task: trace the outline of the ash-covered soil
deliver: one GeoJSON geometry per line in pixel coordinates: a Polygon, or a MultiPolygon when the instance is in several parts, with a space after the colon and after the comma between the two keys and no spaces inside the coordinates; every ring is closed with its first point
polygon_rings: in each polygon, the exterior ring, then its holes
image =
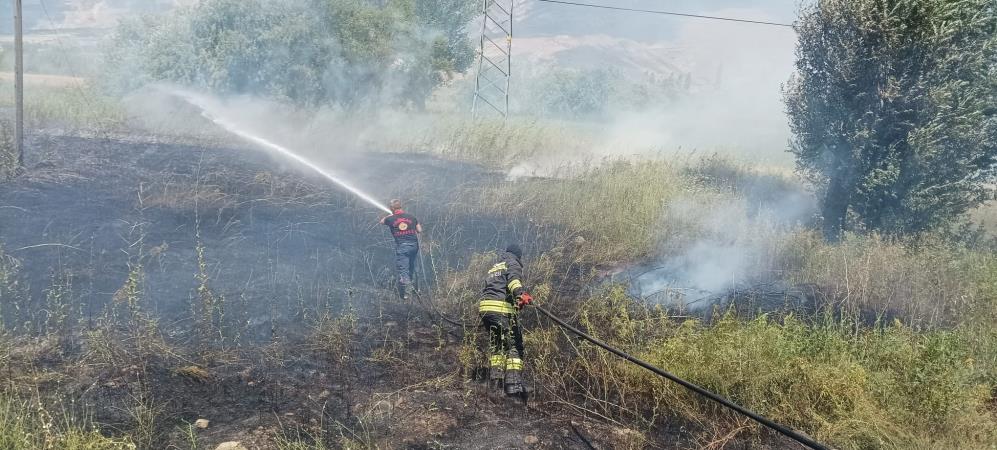
{"type": "MultiPolygon", "coordinates": [[[[30,140],[26,173],[0,187],[0,238],[5,252],[20,263],[19,278],[30,299],[3,308],[5,324],[21,336],[11,363],[31,373],[9,373],[12,387],[36,386],[40,395],[65,410],[89,415],[109,433],[138,430],[144,448],[190,448],[185,433],[198,418],[211,420],[208,428],[194,431],[202,448],[237,440],[250,448],[272,448],[282,440],[322,441],[334,447],[429,448],[617,448],[635,440],[632,431],[587,418],[537,397],[527,405],[489,394],[459,369],[461,331],[444,324],[419,303],[401,304],[392,296],[392,243],[376,220],[380,212],[320,179],[249,148],[205,148],[139,139],[104,140],[64,136],[36,136],[30,140]],[[197,332],[198,313],[207,291],[216,309],[208,325],[218,336],[209,341],[197,332]],[[339,317],[342,333],[316,340],[311,324],[321,316],[339,317]]],[[[367,153],[338,158],[335,170],[379,198],[402,197],[427,226],[428,261],[424,273],[431,282],[448,267],[463,267],[475,252],[491,250],[514,238],[536,251],[557,232],[468,212],[468,192],[503,178],[480,167],[409,154],[367,153]]]]}
{"type": "MultiPolygon", "coordinates": [[[[0,188],[0,237],[7,253],[23,261],[35,299],[50,286],[54,272],[68,273],[87,315],[97,314],[127,278],[129,261],[143,260],[146,275],[144,295],[158,317],[173,321],[187,314],[187,302],[197,286],[198,259],[195,249],[202,247],[214,293],[246,303],[251,320],[282,319],[293,306],[322,309],[353,287],[387,287],[393,277],[391,240],[384,228],[375,223],[382,213],[307,170],[288,166],[253,148],[215,149],[133,140],[101,140],[43,135],[30,141],[26,173],[0,188]],[[278,318],[259,305],[276,305],[278,318]]],[[[434,243],[426,277],[434,279],[433,267],[458,266],[473,253],[498,248],[508,239],[524,239],[523,230],[504,219],[464,213],[466,192],[503,178],[478,167],[412,154],[365,154],[339,157],[334,170],[384,201],[397,196],[426,224],[428,242],[434,243]]]]}

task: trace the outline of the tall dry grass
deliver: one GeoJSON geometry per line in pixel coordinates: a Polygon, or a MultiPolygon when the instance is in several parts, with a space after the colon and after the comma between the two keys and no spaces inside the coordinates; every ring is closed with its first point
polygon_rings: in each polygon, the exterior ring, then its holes
{"type": "MultiPolygon", "coordinates": [[[[841,449],[988,448],[997,444],[997,421],[993,409],[997,379],[997,259],[989,252],[930,236],[904,242],[876,236],[850,236],[838,244],[829,244],[809,229],[776,229],[763,220],[738,222],[741,234],[757,239],[760,249],[757,262],[777,285],[806,285],[818,307],[812,317],[774,314],[745,317],[723,312],[710,321],[676,319],[664,308],[634,301],[621,286],[583,299],[552,293],[538,297],[591,332],[659,366],[841,449]]],[[[768,193],[749,190],[768,185],[775,194],[792,182],[784,173],[713,159],[701,161],[615,161],[582,171],[580,176],[522,180],[483,189],[474,202],[483,210],[527,217],[538,224],[560,227],[567,240],[584,237],[584,252],[555,249],[528,258],[533,286],[551,278],[575,257],[594,265],[640,261],[667,255],[702,237],[708,210],[729,204],[728,199],[768,193]],[[687,214],[666,213],[680,201],[692,205],[687,214]]],[[[652,433],[678,418],[695,425],[702,448],[720,448],[734,439],[765,440],[756,426],[601,350],[566,337],[553,326],[537,325],[527,335],[528,363],[543,394],[538,401],[652,433]]],[[[474,280],[482,268],[475,267],[447,275],[453,296],[471,301],[477,293],[474,280]]],[[[470,366],[480,357],[473,342],[463,342],[462,365],[470,366]]],[[[464,307],[464,320],[474,322],[474,312],[464,307]]]]}
{"type": "MultiPolygon", "coordinates": [[[[104,95],[90,85],[71,86],[27,85],[24,97],[25,128],[29,130],[33,129],[58,128],[73,130],[87,134],[99,134],[121,129],[127,120],[127,115],[119,100],[104,95]]],[[[13,98],[6,96],[0,99],[0,107],[13,107],[13,98]]],[[[13,88],[10,82],[0,82],[0,89],[6,89],[9,93],[13,88]]]]}

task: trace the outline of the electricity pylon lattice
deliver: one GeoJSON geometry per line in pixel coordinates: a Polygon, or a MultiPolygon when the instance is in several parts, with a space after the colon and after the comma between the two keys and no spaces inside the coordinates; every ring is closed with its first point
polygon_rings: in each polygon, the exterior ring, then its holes
{"type": "Polygon", "coordinates": [[[509,95],[511,72],[511,61],[513,14],[514,0],[482,0],[483,14],[474,97],[472,105],[472,116],[476,118],[483,112],[497,113],[505,119],[509,113],[509,95]]]}

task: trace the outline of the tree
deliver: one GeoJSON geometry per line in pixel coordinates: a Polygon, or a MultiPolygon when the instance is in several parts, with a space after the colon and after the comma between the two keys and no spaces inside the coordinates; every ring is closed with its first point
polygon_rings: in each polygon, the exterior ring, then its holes
{"type": "Polygon", "coordinates": [[[533,103],[529,109],[541,116],[577,119],[598,119],[607,114],[611,100],[615,98],[620,90],[617,85],[622,75],[608,70],[594,70],[552,69],[538,77],[531,83],[529,99],[533,103]]]}
{"type": "Polygon", "coordinates": [[[791,148],[801,172],[809,176],[821,190],[825,237],[835,240],[843,230],[876,230],[889,234],[918,233],[950,222],[992,196],[997,154],[997,117],[995,113],[997,90],[997,7],[992,0],[820,0],[803,11],[798,27],[797,71],[786,86],[785,99],[793,137],[791,148]]]}
{"type": "Polygon", "coordinates": [[[154,81],[168,81],[224,93],[252,94],[275,97],[308,106],[325,105],[355,106],[366,103],[411,103],[420,108],[425,98],[454,71],[465,72],[474,56],[466,29],[476,2],[472,0],[291,0],[283,2],[260,0],[203,0],[191,8],[182,8],[165,17],[146,17],[122,23],[106,55],[109,62],[108,85],[126,91],[154,81]]]}

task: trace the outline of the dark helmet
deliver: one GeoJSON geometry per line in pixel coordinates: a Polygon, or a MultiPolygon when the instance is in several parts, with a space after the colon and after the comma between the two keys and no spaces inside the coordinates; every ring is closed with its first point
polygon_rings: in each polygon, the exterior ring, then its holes
{"type": "Polygon", "coordinates": [[[518,244],[512,243],[514,244],[509,244],[506,249],[506,252],[510,253],[516,256],[517,259],[522,259],[522,255],[523,253],[521,248],[518,244]]]}

